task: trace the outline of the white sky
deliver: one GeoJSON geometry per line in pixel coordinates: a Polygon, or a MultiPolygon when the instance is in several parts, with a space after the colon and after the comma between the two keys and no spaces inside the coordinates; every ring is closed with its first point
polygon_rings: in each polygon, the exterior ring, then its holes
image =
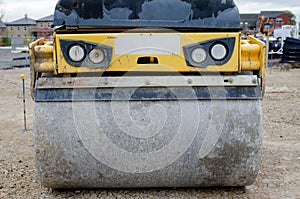
{"type": "MultiPolygon", "coordinates": [[[[49,15],[53,14],[54,10],[57,0],[2,0],[4,4],[5,10],[4,22],[10,22],[18,19],[23,18],[26,13],[28,14],[28,17],[35,19],[39,19],[49,15]]],[[[297,17],[298,21],[300,21],[300,1],[298,0],[239,0],[235,0],[235,4],[236,3],[241,13],[258,13],[262,10],[289,10],[293,12],[297,17]]]]}

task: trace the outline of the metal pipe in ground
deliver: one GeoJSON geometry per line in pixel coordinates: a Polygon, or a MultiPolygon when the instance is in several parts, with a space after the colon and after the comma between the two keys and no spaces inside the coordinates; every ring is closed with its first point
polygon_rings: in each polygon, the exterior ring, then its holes
{"type": "Polygon", "coordinates": [[[26,109],[25,94],[25,76],[26,75],[22,74],[21,73],[20,78],[22,81],[22,88],[23,102],[24,118],[24,128],[23,132],[27,131],[26,120],[26,109]]]}

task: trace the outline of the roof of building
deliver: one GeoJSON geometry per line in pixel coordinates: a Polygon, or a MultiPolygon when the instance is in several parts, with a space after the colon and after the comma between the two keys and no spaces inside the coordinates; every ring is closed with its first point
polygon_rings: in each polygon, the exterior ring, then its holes
{"type": "Polygon", "coordinates": [[[261,14],[257,13],[248,13],[250,14],[247,13],[245,14],[240,14],[241,19],[250,19],[255,20],[253,19],[257,20],[259,15],[261,14]]]}
{"type": "Polygon", "coordinates": [[[275,18],[284,13],[287,13],[284,11],[261,11],[260,16],[264,16],[270,18],[275,18]]]}
{"type": "Polygon", "coordinates": [[[247,23],[251,26],[256,26],[257,24],[258,19],[259,17],[259,13],[254,13],[256,14],[240,14],[240,18],[241,22],[249,22],[247,23]]]}
{"type": "Polygon", "coordinates": [[[28,17],[26,13],[25,16],[25,17],[12,22],[6,23],[6,25],[36,25],[36,21],[35,20],[28,17]]]}
{"type": "Polygon", "coordinates": [[[54,15],[50,15],[45,17],[44,17],[37,20],[35,21],[38,22],[47,22],[55,20],[54,19],[54,15]]]}
{"type": "Polygon", "coordinates": [[[6,26],[1,20],[0,23],[0,28],[6,28],[6,26]]]}

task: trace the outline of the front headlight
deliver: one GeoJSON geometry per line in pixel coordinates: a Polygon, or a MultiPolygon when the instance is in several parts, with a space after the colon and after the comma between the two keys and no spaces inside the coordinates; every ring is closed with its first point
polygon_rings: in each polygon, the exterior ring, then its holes
{"type": "Polygon", "coordinates": [[[104,61],[105,57],[105,55],[103,51],[100,49],[96,48],[92,50],[91,50],[88,56],[91,62],[95,64],[98,64],[104,61]]]}
{"type": "Polygon", "coordinates": [[[68,53],[71,60],[75,62],[79,62],[83,60],[85,57],[85,50],[79,45],[74,45],[70,47],[69,52],[70,53],[68,53]]]}
{"type": "Polygon", "coordinates": [[[191,53],[191,57],[193,61],[197,63],[201,63],[205,61],[207,57],[207,55],[206,51],[202,48],[195,48],[191,53]]]}
{"type": "Polygon", "coordinates": [[[218,43],[220,44],[216,44],[211,47],[211,51],[210,52],[213,59],[219,61],[224,59],[227,55],[227,49],[224,44],[218,43]]]}

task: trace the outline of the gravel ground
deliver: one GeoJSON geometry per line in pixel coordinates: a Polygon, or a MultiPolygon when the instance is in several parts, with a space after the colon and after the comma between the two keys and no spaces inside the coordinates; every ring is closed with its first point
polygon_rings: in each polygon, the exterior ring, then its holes
{"type": "MultiPolygon", "coordinates": [[[[263,100],[264,126],[264,135],[263,154],[261,171],[256,182],[251,186],[239,188],[173,189],[109,189],[89,190],[85,189],[73,190],[53,190],[42,187],[36,179],[34,164],[32,136],[33,103],[30,97],[29,84],[29,68],[5,70],[0,70],[0,180],[0,198],[300,198],[300,116],[300,69],[295,69],[284,72],[275,69],[267,72],[267,92],[263,100]],[[29,130],[25,133],[22,133],[23,127],[23,109],[20,74],[25,74],[26,80],[26,89],[27,125],[29,130]]],[[[1,53],[0,58],[4,55],[1,53]]]]}

